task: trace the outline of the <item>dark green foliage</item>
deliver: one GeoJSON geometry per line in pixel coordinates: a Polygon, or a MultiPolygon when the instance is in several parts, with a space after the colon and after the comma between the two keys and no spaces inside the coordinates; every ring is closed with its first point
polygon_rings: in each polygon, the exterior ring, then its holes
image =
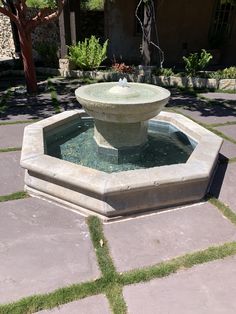
{"type": "Polygon", "coordinates": [[[76,45],[69,46],[69,58],[79,69],[86,70],[92,70],[98,68],[101,64],[107,57],[107,51],[108,41],[107,39],[103,45],[100,44],[99,39],[92,35],[90,39],[86,38],[83,42],[78,42],[78,44],[76,45]]]}
{"type": "Polygon", "coordinates": [[[203,50],[202,48],[201,53],[191,53],[188,57],[184,56],[183,59],[185,63],[185,69],[187,74],[192,76],[196,76],[197,72],[202,71],[206,68],[213,56],[204,49],[203,50]]]}

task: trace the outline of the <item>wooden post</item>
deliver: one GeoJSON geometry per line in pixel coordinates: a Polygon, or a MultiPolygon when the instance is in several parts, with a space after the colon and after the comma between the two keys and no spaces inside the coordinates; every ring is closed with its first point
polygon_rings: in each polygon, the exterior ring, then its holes
{"type": "Polygon", "coordinates": [[[79,32],[80,6],[80,0],[67,0],[66,4],[62,13],[60,16],[59,20],[60,38],[61,46],[61,50],[60,57],[63,58],[67,55],[68,50],[67,46],[72,44],[76,44],[78,40],[79,36],[79,32]]]}

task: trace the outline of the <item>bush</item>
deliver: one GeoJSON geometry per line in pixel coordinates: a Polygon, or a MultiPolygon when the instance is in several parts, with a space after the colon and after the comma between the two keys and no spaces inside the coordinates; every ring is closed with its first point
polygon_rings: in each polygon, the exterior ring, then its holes
{"type": "Polygon", "coordinates": [[[104,8],[104,0],[81,0],[81,6],[82,10],[103,10],[104,8]]]}
{"type": "Polygon", "coordinates": [[[192,76],[196,76],[196,73],[200,71],[203,71],[207,66],[212,58],[212,57],[211,53],[209,53],[204,49],[202,49],[200,54],[198,53],[193,53],[191,54],[187,57],[184,56],[183,59],[185,63],[185,69],[187,74],[192,76]]]}
{"type": "Polygon", "coordinates": [[[42,60],[44,65],[50,67],[58,67],[58,57],[57,52],[58,54],[58,48],[56,44],[49,43],[45,42],[39,42],[35,44],[35,48],[42,60]]]}
{"type": "Polygon", "coordinates": [[[220,79],[236,79],[236,67],[231,67],[227,68],[224,68],[226,69],[216,71],[209,74],[209,75],[211,78],[220,79]]]}
{"type": "Polygon", "coordinates": [[[154,74],[158,76],[165,76],[167,77],[175,75],[172,69],[173,68],[160,68],[156,70],[155,70],[154,74]]]}
{"type": "Polygon", "coordinates": [[[117,63],[117,62],[113,64],[112,67],[113,70],[120,73],[132,73],[134,70],[132,66],[127,65],[124,63],[117,63]]]}
{"type": "Polygon", "coordinates": [[[76,45],[69,46],[69,58],[79,69],[86,70],[92,70],[98,68],[103,61],[107,58],[107,51],[108,41],[107,39],[103,45],[99,44],[99,39],[92,35],[90,39],[86,38],[83,42],[78,42],[78,44],[76,45]]]}

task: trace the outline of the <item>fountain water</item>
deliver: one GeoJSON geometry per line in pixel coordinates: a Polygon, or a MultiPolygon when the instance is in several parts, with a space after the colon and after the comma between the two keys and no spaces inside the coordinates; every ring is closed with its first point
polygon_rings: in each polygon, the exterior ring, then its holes
{"type": "Polygon", "coordinates": [[[168,101],[170,94],[168,90],[152,85],[136,83],[128,83],[125,79],[118,82],[100,83],[79,87],[75,92],[77,100],[81,103],[84,109],[64,112],[26,127],[25,131],[22,151],[21,164],[26,170],[25,187],[30,194],[46,198],[86,213],[95,213],[107,219],[112,217],[196,201],[202,199],[206,192],[217,161],[218,153],[222,143],[222,139],[190,120],[178,114],[166,112],[160,112],[168,101]],[[94,131],[90,128],[94,120],[94,131]],[[91,132],[95,132],[92,139],[91,132]],[[171,140],[166,142],[166,137],[171,140]]]}

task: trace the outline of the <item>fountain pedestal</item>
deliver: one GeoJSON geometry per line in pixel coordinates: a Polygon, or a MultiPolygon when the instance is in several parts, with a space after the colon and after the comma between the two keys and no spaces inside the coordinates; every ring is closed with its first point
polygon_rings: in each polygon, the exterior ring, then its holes
{"type": "Polygon", "coordinates": [[[147,127],[148,123],[145,121],[134,123],[116,123],[98,120],[95,119],[94,138],[98,146],[98,150],[102,156],[106,157],[111,157],[115,161],[119,162],[124,158],[131,160],[135,160],[138,155],[145,145],[147,141],[147,127]]]}
{"type": "Polygon", "coordinates": [[[106,122],[98,120],[95,120],[94,138],[97,144],[104,147],[111,148],[121,149],[127,147],[127,148],[135,146],[141,146],[145,144],[147,140],[147,122],[129,123],[118,123],[106,122]]]}

